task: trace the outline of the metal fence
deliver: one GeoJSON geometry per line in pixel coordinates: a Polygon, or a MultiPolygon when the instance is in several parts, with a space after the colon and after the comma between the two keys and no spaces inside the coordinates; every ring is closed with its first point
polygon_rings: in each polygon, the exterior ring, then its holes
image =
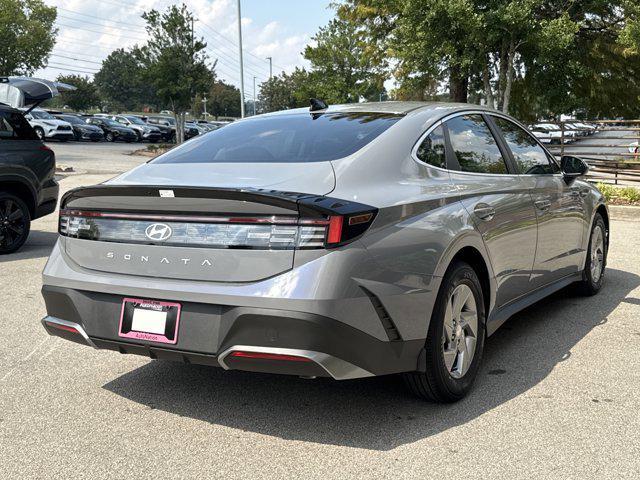
{"type": "Polygon", "coordinates": [[[559,157],[566,155],[572,155],[584,159],[590,166],[590,171],[588,176],[591,181],[609,183],[617,185],[631,185],[640,186],[640,120],[613,120],[541,122],[531,126],[531,130],[538,139],[548,147],[553,154],[559,157]]]}

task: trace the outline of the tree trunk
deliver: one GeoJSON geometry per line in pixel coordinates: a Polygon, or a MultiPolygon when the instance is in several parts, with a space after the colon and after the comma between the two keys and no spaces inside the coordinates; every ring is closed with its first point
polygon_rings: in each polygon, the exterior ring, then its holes
{"type": "Polygon", "coordinates": [[[450,99],[455,102],[467,103],[468,94],[468,77],[462,73],[462,71],[460,67],[456,65],[450,67],[450,76],[449,81],[450,95],[450,99]]]}
{"type": "Polygon", "coordinates": [[[502,110],[504,113],[508,113],[509,106],[513,81],[514,71],[514,59],[516,51],[515,42],[512,38],[509,47],[507,62],[506,80],[504,94],[502,104],[502,110]]]}
{"type": "Polygon", "coordinates": [[[502,110],[503,106],[503,100],[506,83],[507,67],[508,45],[505,39],[501,47],[499,59],[498,58],[499,64],[498,86],[497,89],[497,109],[502,110]]]}
{"type": "Polygon", "coordinates": [[[491,84],[490,73],[491,60],[489,55],[487,55],[486,63],[483,69],[483,80],[485,92],[487,106],[491,108],[495,108],[495,104],[494,97],[491,84]]]}

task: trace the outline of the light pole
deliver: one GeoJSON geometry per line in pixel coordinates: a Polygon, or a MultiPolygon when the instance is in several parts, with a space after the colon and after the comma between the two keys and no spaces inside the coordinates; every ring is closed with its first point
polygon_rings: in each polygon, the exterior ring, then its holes
{"type": "Polygon", "coordinates": [[[273,78],[272,77],[272,57],[266,57],[266,58],[269,62],[269,72],[270,70],[269,79],[273,78]]]}
{"type": "Polygon", "coordinates": [[[256,76],[253,76],[253,114],[255,117],[256,113],[256,76]]]}
{"type": "Polygon", "coordinates": [[[206,96],[202,99],[203,107],[203,116],[206,121],[208,116],[207,109],[207,100],[206,96]]]}
{"type": "Polygon", "coordinates": [[[243,64],[242,30],[241,21],[241,0],[237,0],[238,31],[239,45],[239,53],[240,75],[240,84],[241,106],[241,118],[245,118],[245,110],[244,87],[243,64]]]}

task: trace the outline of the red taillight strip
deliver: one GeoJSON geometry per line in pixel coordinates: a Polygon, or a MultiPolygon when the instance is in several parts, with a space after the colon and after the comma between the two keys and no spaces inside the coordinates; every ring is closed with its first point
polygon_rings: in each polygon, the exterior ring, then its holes
{"type": "Polygon", "coordinates": [[[76,334],[80,334],[76,328],[65,325],[60,324],[46,321],[46,324],[51,327],[54,328],[61,330],[67,331],[76,334]]]}
{"type": "Polygon", "coordinates": [[[308,358],[304,357],[291,355],[256,352],[234,351],[228,356],[239,358],[251,359],[268,360],[278,360],[296,362],[312,362],[312,360],[308,358]]]}
{"type": "Polygon", "coordinates": [[[342,239],[343,216],[331,216],[329,219],[329,226],[327,236],[327,244],[335,244],[340,243],[342,239]]]}

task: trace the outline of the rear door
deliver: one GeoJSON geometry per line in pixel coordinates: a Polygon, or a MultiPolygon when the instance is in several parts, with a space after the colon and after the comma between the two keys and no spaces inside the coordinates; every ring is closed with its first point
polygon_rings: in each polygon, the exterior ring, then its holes
{"type": "Polygon", "coordinates": [[[536,217],[530,193],[536,181],[516,174],[503,145],[499,144],[484,116],[478,112],[456,116],[445,121],[456,163],[450,171],[451,178],[460,193],[462,203],[471,216],[486,245],[497,281],[496,303],[499,307],[528,291],[529,279],[535,257],[536,237],[536,217]]]}
{"type": "Polygon", "coordinates": [[[0,110],[0,165],[22,166],[29,165],[37,170],[40,161],[44,162],[48,157],[48,153],[40,149],[42,145],[32,128],[20,112],[9,110],[0,110]]]}
{"type": "Polygon", "coordinates": [[[506,118],[496,116],[492,118],[502,133],[512,155],[515,164],[521,177],[535,180],[535,188],[531,191],[538,225],[538,238],[535,262],[531,278],[531,288],[537,288],[575,272],[581,268],[583,235],[587,219],[581,195],[579,182],[567,183],[554,160],[526,130],[506,118]]]}

